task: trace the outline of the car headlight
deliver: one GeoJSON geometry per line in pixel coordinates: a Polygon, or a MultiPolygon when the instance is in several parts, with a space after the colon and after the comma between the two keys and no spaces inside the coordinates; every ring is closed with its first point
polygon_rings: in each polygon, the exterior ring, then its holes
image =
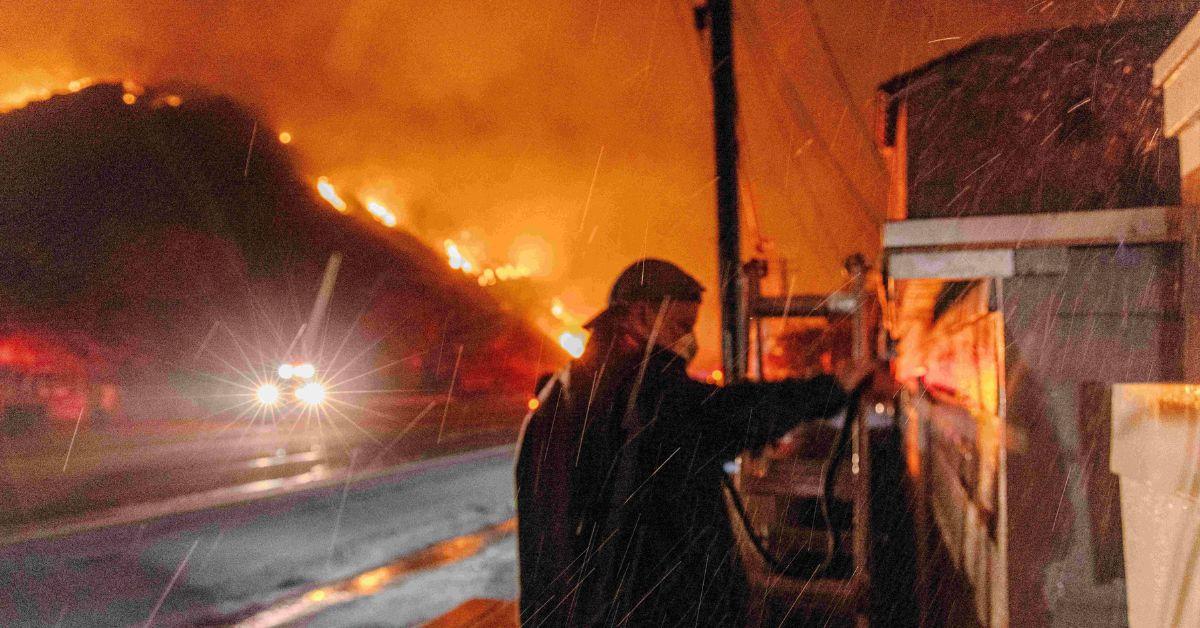
{"type": "Polygon", "coordinates": [[[315,368],[313,364],[308,362],[293,366],[293,372],[296,377],[303,379],[311,379],[315,374],[315,368]]]}
{"type": "Polygon", "coordinates": [[[278,403],[281,397],[281,391],[276,385],[269,383],[265,383],[258,386],[255,392],[257,401],[262,405],[267,406],[272,406],[278,403]]]}
{"type": "Polygon", "coordinates": [[[317,382],[309,382],[300,387],[295,391],[295,395],[298,400],[309,405],[319,405],[324,401],[326,392],[323,386],[317,382]]]}

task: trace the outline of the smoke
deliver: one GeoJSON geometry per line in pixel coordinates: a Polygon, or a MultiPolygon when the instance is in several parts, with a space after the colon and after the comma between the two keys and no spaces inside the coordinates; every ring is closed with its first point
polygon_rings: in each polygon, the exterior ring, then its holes
{"type": "MultiPolygon", "coordinates": [[[[547,280],[581,307],[600,308],[610,281],[628,263],[646,254],[678,261],[716,291],[715,231],[706,48],[693,28],[689,0],[554,2],[397,2],[382,0],[239,2],[212,0],[181,3],[123,0],[9,1],[0,17],[0,95],[64,84],[81,76],[128,78],[147,84],[192,84],[228,94],[260,110],[278,130],[288,130],[305,173],[327,176],[349,195],[368,190],[395,210],[405,225],[433,242],[465,231],[502,259],[516,241],[532,237],[549,242],[547,280]]],[[[871,127],[874,87],[889,76],[990,34],[1160,12],[1194,10],[1195,2],[929,0],[912,4],[887,0],[792,2],[738,1],[739,54],[750,226],[747,249],[769,236],[777,254],[790,259],[798,290],[828,290],[840,285],[839,260],[853,251],[875,252],[887,182],[861,129],[871,127]],[[850,100],[834,87],[832,67],[814,35],[813,8],[851,89],[850,100]],[[807,111],[800,111],[779,85],[791,80],[807,111]]],[[[701,315],[702,363],[713,364],[717,344],[715,304],[701,315]]]]}

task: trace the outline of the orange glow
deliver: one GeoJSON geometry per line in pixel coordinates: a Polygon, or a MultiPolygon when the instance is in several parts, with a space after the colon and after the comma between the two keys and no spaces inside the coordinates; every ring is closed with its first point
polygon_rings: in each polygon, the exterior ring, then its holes
{"type": "Polygon", "coordinates": [[[279,134],[278,138],[281,144],[289,144],[292,140],[292,136],[289,132],[285,131],[279,134]]]}
{"type": "Polygon", "coordinates": [[[527,406],[530,411],[536,411],[540,406],[540,401],[536,398],[530,398],[527,403],[527,406]]]}
{"type": "Polygon", "coordinates": [[[724,379],[724,373],[720,370],[714,370],[711,374],[711,378],[715,383],[719,384],[723,383],[724,379]]]}
{"type": "Polygon", "coordinates": [[[68,83],[68,90],[73,93],[78,91],[94,83],[93,80],[85,77],[85,78],[76,79],[68,83]]]}
{"type": "Polygon", "coordinates": [[[169,95],[163,100],[167,105],[171,107],[179,107],[182,103],[182,98],[177,95],[169,95]]]}
{"type": "Polygon", "coordinates": [[[376,592],[386,583],[390,576],[388,568],[383,567],[370,571],[366,572],[355,578],[352,582],[352,586],[357,593],[368,594],[376,592]]]}
{"type": "Polygon", "coordinates": [[[327,177],[322,176],[318,178],[317,187],[320,196],[330,203],[337,211],[345,213],[348,207],[345,201],[339,196],[327,177]]]}
{"type": "Polygon", "coordinates": [[[30,102],[47,99],[54,94],[48,89],[39,87],[24,86],[5,94],[0,100],[0,112],[4,112],[12,109],[17,109],[25,106],[30,102]]]}
{"type": "Polygon", "coordinates": [[[123,93],[122,100],[126,105],[131,105],[135,104],[137,100],[137,97],[134,93],[123,93]]]}

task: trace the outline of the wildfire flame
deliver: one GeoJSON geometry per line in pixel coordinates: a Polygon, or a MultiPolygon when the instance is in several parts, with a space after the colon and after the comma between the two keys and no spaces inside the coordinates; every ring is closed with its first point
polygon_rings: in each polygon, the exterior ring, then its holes
{"type": "MultiPolygon", "coordinates": [[[[490,263],[484,251],[447,238],[442,242],[450,267],[476,279],[480,286],[485,287],[546,274],[552,252],[543,238],[531,235],[522,235],[515,239],[508,252],[508,260],[497,264],[490,263]]],[[[584,352],[589,335],[582,327],[580,319],[568,311],[561,298],[554,298],[550,305],[552,319],[539,321],[539,326],[571,356],[578,357],[584,352]]],[[[0,113],[23,107],[30,103],[81,90],[108,79],[81,77],[57,86],[27,85],[0,96],[0,113]]],[[[376,197],[377,190],[369,188],[360,191],[357,199],[374,220],[390,229],[400,225],[399,215],[376,197]]],[[[349,213],[351,209],[326,175],[316,179],[316,192],[332,207],[340,213],[349,213]]],[[[133,81],[123,79],[121,101],[133,107],[145,93],[144,87],[133,81]]],[[[168,94],[154,98],[151,106],[180,107],[184,99],[177,94],[168,94]]],[[[294,135],[287,131],[280,131],[277,137],[281,144],[291,144],[294,135]]],[[[262,391],[269,398],[271,391],[262,391]]]]}
{"type": "Polygon", "coordinates": [[[491,286],[501,282],[526,278],[534,275],[534,268],[517,263],[507,263],[497,266],[491,266],[482,262],[476,257],[467,252],[467,247],[451,239],[445,239],[443,243],[449,265],[452,269],[459,270],[465,274],[476,277],[480,286],[491,286]]]}
{"type": "Polygon", "coordinates": [[[581,319],[569,311],[563,300],[559,297],[555,297],[551,303],[550,312],[559,325],[563,330],[557,334],[556,339],[559,345],[570,355],[575,358],[580,357],[583,353],[590,335],[587,331],[583,329],[581,319]]]}
{"type": "Polygon", "coordinates": [[[387,227],[395,227],[398,222],[396,216],[386,207],[380,203],[375,201],[371,201],[367,203],[367,209],[370,214],[387,227]]]}
{"type": "MultiPolygon", "coordinates": [[[[23,85],[0,96],[0,114],[22,108],[31,103],[47,100],[55,96],[74,93],[104,80],[91,77],[80,77],[67,82],[54,84],[54,81],[44,81],[39,85],[23,85]]],[[[125,80],[121,82],[124,92],[122,98],[125,103],[132,105],[144,91],[140,85],[130,80],[125,80]]]]}
{"type": "Polygon", "coordinates": [[[587,339],[583,331],[574,332],[570,331],[565,331],[559,335],[558,340],[561,347],[574,358],[580,357],[583,353],[586,346],[587,339]]]}
{"type": "Polygon", "coordinates": [[[318,177],[317,188],[320,196],[326,200],[333,207],[338,211],[344,213],[347,211],[348,207],[346,203],[337,193],[333,186],[325,176],[318,177]]]}

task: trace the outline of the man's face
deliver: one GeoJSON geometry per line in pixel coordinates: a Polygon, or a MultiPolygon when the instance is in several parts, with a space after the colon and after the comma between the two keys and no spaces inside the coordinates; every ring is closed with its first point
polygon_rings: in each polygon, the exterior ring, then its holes
{"type": "Polygon", "coordinates": [[[655,344],[669,348],[673,347],[685,336],[693,332],[700,309],[700,301],[667,301],[662,303],[646,302],[638,302],[633,305],[631,313],[638,324],[645,332],[647,338],[656,327],[655,344]]]}

